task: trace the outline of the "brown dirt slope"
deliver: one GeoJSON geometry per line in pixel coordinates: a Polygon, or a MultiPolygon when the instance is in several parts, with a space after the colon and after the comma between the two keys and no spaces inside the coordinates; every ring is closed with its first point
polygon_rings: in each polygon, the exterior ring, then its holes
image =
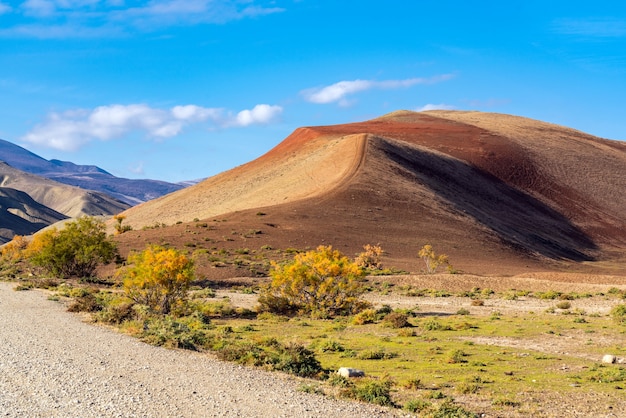
{"type": "Polygon", "coordinates": [[[263,228],[263,242],[279,247],[313,247],[320,244],[332,244],[350,254],[358,252],[364,243],[380,243],[388,254],[389,264],[414,272],[417,249],[427,242],[450,255],[458,268],[474,272],[520,272],[550,268],[564,268],[563,262],[583,262],[623,257],[626,240],[626,148],[623,143],[601,139],[570,129],[514,116],[468,112],[439,111],[423,113],[400,111],[366,122],[298,129],[277,147],[258,159],[183,190],[127,210],[127,223],[135,228],[156,223],[168,224],[220,217],[229,221],[232,229],[263,228]]]}
{"type": "Polygon", "coordinates": [[[200,183],[132,208],[125,212],[128,224],[138,227],[160,223],[171,224],[179,221],[188,222],[195,218],[203,219],[234,211],[286,203],[321,194],[333,187],[354,172],[359,163],[363,153],[364,139],[363,135],[321,135],[315,128],[303,128],[297,130],[269,153],[258,159],[244,165],[210,178],[200,183]]]}

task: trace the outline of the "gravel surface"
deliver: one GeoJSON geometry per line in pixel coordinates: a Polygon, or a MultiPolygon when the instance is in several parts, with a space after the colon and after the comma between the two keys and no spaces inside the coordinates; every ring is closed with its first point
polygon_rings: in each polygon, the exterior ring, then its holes
{"type": "Polygon", "coordinates": [[[80,317],[66,312],[60,303],[47,300],[44,291],[14,291],[12,283],[0,283],[0,416],[16,417],[336,417],[358,416],[364,417],[399,416],[401,412],[353,402],[344,402],[298,391],[301,380],[278,373],[271,373],[218,361],[205,354],[154,347],[108,329],[81,322],[80,317]]]}

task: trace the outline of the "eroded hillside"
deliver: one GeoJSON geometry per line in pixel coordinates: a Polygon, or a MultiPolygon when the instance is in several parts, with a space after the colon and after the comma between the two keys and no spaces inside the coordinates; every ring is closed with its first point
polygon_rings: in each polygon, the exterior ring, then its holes
{"type": "MultiPolygon", "coordinates": [[[[380,243],[387,251],[391,263],[408,270],[414,268],[417,248],[425,243],[431,243],[451,256],[461,269],[476,271],[516,271],[554,267],[556,262],[581,262],[622,257],[626,242],[626,147],[620,142],[601,139],[570,129],[514,116],[465,112],[440,111],[420,113],[402,111],[366,122],[299,129],[272,150],[260,158],[191,187],[125,211],[127,223],[136,229],[158,223],[171,224],[219,217],[244,228],[262,228],[264,242],[279,247],[312,247],[323,243],[336,245],[349,254],[359,251],[364,243],[380,243]]],[[[134,233],[123,238],[130,247],[134,233]]],[[[159,236],[169,235],[162,229],[159,236]]]]}

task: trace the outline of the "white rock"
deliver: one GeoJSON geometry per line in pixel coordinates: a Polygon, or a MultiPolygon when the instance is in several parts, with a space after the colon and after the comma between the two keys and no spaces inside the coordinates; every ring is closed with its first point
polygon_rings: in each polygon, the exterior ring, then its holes
{"type": "Polygon", "coordinates": [[[602,359],[602,363],[606,363],[611,364],[615,363],[617,359],[616,356],[608,354],[605,354],[602,359]]]}
{"type": "Polygon", "coordinates": [[[365,376],[365,372],[361,370],[350,368],[345,367],[341,367],[337,372],[339,375],[347,378],[354,377],[361,377],[365,376]]]}

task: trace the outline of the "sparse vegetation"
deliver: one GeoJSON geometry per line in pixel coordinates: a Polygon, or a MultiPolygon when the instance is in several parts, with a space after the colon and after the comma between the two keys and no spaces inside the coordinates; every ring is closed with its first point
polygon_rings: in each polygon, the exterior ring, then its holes
{"type": "Polygon", "coordinates": [[[431,245],[428,244],[423,246],[420,250],[418,254],[420,258],[424,261],[426,274],[434,274],[437,270],[439,266],[444,265],[449,265],[448,255],[443,254],[437,255],[431,245]]]}
{"type": "Polygon", "coordinates": [[[132,230],[132,226],[128,225],[122,225],[123,221],[126,219],[126,216],[118,214],[119,215],[114,215],[113,218],[116,222],[114,226],[115,230],[115,233],[118,235],[132,230]]]}
{"type": "Polygon", "coordinates": [[[611,315],[615,322],[619,323],[620,324],[626,325],[626,304],[617,304],[611,311],[611,315]]]}
{"type": "MultiPolygon", "coordinates": [[[[573,322],[564,315],[526,314],[512,316],[494,311],[500,323],[494,323],[488,312],[473,316],[471,325],[465,316],[429,316],[422,318],[411,311],[392,309],[388,306],[361,311],[350,318],[321,319],[315,315],[306,319],[281,316],[267,312],[257,315],[234,307],[226,300],[215,299],[212,289],[193,289],[191,301],[178,305],[167,315],[156,314],[145,304],[137,304],[119,293],[61,286],[59,294],[75,297],[77,310],[90,311],[97,320],[114,324],[152,344],[196,350],[212,349],[221,359],[322,379],[303,390],[351,398],[420,413],[426,416],[476,416],[471,411],[453,400],[456,395],[488,402],[496,410],[503,408],[518,408],[524,403],[514,399],[516,394],[523,391],[528,381],[533,381],[533,387],[563,393],[571,389],[572,382],[585,382],[601,390],[612,390],[626,380],[621,368],[597,365],[588,369],[575,366],[585,364],[586,360],[562,356],[554,357],[539,353],[528,355],[527,350],[492,346],[473,342],[473,337],[502,338],[514,336],[517,340],[567,332],[571,329],[586,330],[604,323],[607,318],[587,316],[586,322],[573,322]],[[348,360],[368,373],[366,378],[347,379],[330,372],[348,360]],[[564,358],[568,358],[572,371],[561,371],[564,358]],[[394,328],[398,320],[411,328],[394,328]],[[534,327],[526,327],[531,318],[534,327]]],[[[594,348],[600,357],[604,348],[594,348]]],[[[478,291],[465,297],[472,298],[478,291]]]]}
{"type": "MultiPolygon", "coordinates": [[[[298,294],[315,294],[304,285],[345,283],[340,289],[355,290],[350,308],[337,308],[323,300],[319,305],[325,309],[311,308],[303,302],[291,302],[284,298],[274,311],[263,307],[258,313],[234,306],[220,295],[224,289],[200,278],[189,292],[191,278],[180,295],[165,305],[131,296],[127,287],[105,291],[59,286],[52,299],[75,298],[68,306],[71,310],[90,312],[93,320],[117,326],[151,344],[195,350],[212,350],[222,359],[319,379],[318,383],[304,386],[302,390],[351,398],[399,408],[429,416],[473,416],[474,400],[497,410],[527,406],[528,399],[517,401],[515,396],[527,389],[529,380],[540,390],[565,393],[576,384],[592,385],[597,390],[612,391],[625,380],[618,367],[582,368],[586,361],[565,355],[555,357],[527,349],[507,348],[505,340],[512,337],[519,341],[594,332],[606,337],[622,327],[607,327],[607,315],[573,309],[571,301],[591,294],[553,291],[535,292],[512,289],[495,292],[489,289],[454,290],[431,287],[422,289],[398,279],[363,277],[363,269],[330,247],[319,247],[314,251],[274,250],[270,245],[254,246],[249,239],[244,246],[240,243],[222,247],[216,242],[193,250],[193,261],[248,267],[269,253],[289,260],[271,265],[273,283],[277,275],[287,287],[288,277],[304,290],[288,290],[298,294]],[[454,307],[443,314],[427,309],[394,309],[386,305],[376,309],[361,309],[366,305],[360,300],[366,284],[370,292],[443,298],[468,298],[460,303],[455,299],[448,302],[454,307]],[[535,299],[554,300],[552,311],[560,308],[559,315],[530,312],[512,315],[506,307],[502,312],[476,308],[471,316],[465,306],[484,306],[486,300],[494,307],[511,295],[517,300],[513,305],[535,299]],[[367,378],[347,379],[331,372],[343,364],[366,370],[367,378]],[[282,315],[295,312],[306,314],[307,318],[282,315]],[[566,362],[572,371],[559,369],[566,362]],[[463,404],[453,400],[462,394],[463,404]],[[483,343],[493,338],[497,345],[483,343]]],[[[233,293],[267,295],[272,289],[240,282],[229,287],[233,293]]],[[[619,323],[626,310],[617,305],[610,315],[619,323]]],[[[19,283],[25,289],[39,286],[37,278],[19,283]]],[[[615,290],[603,294],[602,298],[621,298],[621,291],[615,290]]],[[[125,272],[137,265],[134,253],[129,258],[125,272]]],[[[599,357],[605,348],[589,346],[599,357]]],[[[234,235],[237,240],[247,234],[237,230],[234,235]]],[[[137,284],[137,288],[146,291],[149,286],[137,284]]],[[[278,286],[272,296],[281,296],[278,286]]],[[[144,279],[150,274],[136,274],[144,279]]],[[[203,240],[192,238],[196,245],[203,240]]],[[[243,231],[254,232],[247,227],[243,231]]]]}

